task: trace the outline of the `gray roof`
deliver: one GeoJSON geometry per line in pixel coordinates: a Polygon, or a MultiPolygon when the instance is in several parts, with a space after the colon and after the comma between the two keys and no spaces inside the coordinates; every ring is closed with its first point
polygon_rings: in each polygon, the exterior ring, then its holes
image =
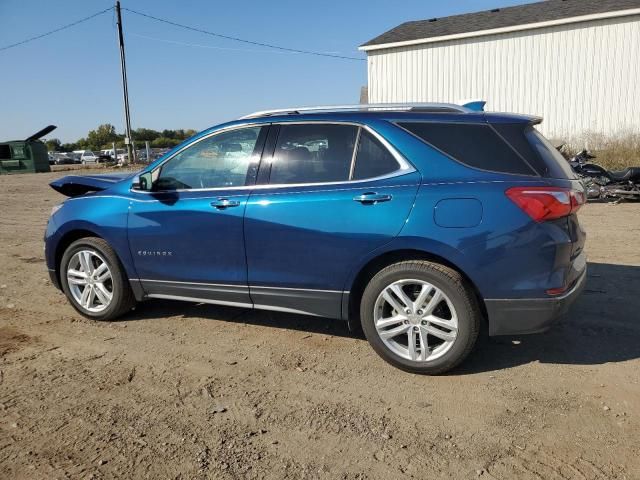
{"type": "Polygon", "coordinates": [[[508,27],[533,23],[557,20],[565,18],[636,8],[640,7],[640,0],[549,0],[540,2],[510,7],[433,19],[406,22],[390,30],[362,45],[363,47],[376,45],[424,39],[485,30],[508,27]]]}

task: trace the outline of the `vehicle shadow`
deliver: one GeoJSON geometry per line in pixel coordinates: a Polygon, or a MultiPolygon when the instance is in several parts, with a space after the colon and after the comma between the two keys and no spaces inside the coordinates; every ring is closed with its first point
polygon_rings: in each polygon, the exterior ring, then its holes
{"type": "Polygon", "coordinates": [[[585,365],[596,365],[612,362],[619,362],[640,358],[640,266],[618,265],[599,263],[589,263],[587,283],[585,289],[568,314],[547,332],[540,334],[504,337],[495,337],[483,340],[479,346],[462,365],[450,373],[458,375],[497,370],[537,361],[545,363],[585,365]]]}
{"type": "MultiPolygon", "coordinates": [[[[566,317],[547,332],[540,334],[504,337],[482,338],[477,347],[462,365],[450,372],[451,375],[462,375],[503,369],[537,361],[544,363],[591,365],[630,360],[640,357],[640,266],[617,265],[597,263],[589,263],[588,277],[585,289],[566,317]]],[[[359,339],[366,341],[360,329],[350,332],[345,322],[322,318],[275,312],[235,308],[203,304],[194,304],[174,301],[154,300],[126,316],[123,321],[149,320],[161,317],[195,317],[228,322],[240,323],[359,339]]]]}

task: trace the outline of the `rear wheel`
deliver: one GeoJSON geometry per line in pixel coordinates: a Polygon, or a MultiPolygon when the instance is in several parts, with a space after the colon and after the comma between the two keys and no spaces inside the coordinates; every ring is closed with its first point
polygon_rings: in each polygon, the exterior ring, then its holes
{"type": "Polygon", "coordinates": [[[62,258],[60,268],[61,284],[66,295],[75,309],[85,316],[97,320],[112,320],[131,309],[135,304],[135,299],[124,271],[114,251],[103,238],[89,237],[74,241],[67,249],[62,258]]]}
{"type": "Polygon", "coordinates": [[[390,364],[409,372],[428,374],[444,373],[461,363],[474,347],[479,333],[481,313],[472,290],[458,272],[442,265],[425,261],[405,261],[387,267],[374,276],[365,289],[361,303],[361,320],[364,333],[375,351],[390,364]]]}

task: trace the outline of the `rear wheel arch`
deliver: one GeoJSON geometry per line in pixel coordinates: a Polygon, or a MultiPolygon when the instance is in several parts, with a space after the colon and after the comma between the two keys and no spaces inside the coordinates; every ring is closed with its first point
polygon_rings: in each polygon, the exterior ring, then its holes
{"type": "Polygon", "coordinates": [[[480,306],[485,323],[488,321],[486,306],[478,288],[468,275],[457,265],[442,256],[423,250],[415,249],[400,249],[385,252],[368,261],[360,270],[354,278],[349,291],[349,298],[347,318],[350,328],[359,324],[360,308],[360,303],[365,289],[370,280],[379,272],[390,265],[400,262],[414,260],[428,261],[446,266],[460,273],[475,295],[478,305],[480,306]]]}

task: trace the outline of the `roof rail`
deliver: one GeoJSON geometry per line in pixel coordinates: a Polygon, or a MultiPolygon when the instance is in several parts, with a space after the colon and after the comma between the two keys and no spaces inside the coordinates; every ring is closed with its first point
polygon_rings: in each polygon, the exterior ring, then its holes
{"type": "Polygon", "coordinates": [[[364,104],[346,105],[328,106],[298,107],[260,111],[241,117],[241,119],[247,119],[278,115],[292,115],[304,113],[321,113],[338,112],[389,111],[410,111],[433,112],[448,112],[469,113],[474,110],[457,104],[447,103],[378,103],[376,104],[364,104]]]}

